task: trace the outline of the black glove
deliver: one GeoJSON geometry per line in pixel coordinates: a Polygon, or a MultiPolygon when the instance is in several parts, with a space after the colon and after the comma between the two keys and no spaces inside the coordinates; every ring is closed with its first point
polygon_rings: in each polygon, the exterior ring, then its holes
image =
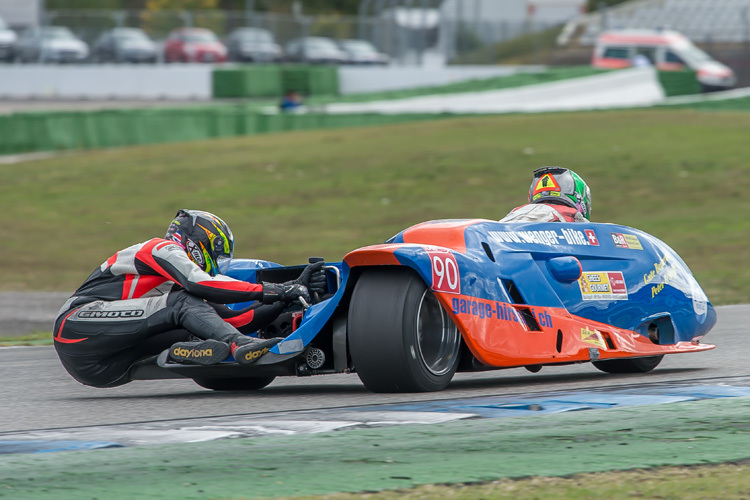
{"type": "Polygon", "coordinates": [[[299,284],[305,286],[311,295],[318,294],[322,295],[327,292],[327,282],[324,269],[322,269],[325,264],[323,261],[318,261],[307,266],[297,280],[291,283],[299,284]]]}
{"type": "Polygon", "coordinates": [[[304,300],[308,305],[310,302],[310,295],[306,286],[298,283],[283,283],[283,284],[263,282],[263,292],[262,303],[268,304],[280,301],[291,303],[300,299],[304,300]]]}

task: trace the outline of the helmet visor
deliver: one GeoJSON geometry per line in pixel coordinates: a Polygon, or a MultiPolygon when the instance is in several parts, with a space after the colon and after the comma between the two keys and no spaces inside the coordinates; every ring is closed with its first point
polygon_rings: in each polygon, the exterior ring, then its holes
{"type": "Polygon", "coordinates": [[[233,258],[229,255],[223,254],[216,258],[217,269],[219,274],[226,274],[229,268],[233,258]]]}

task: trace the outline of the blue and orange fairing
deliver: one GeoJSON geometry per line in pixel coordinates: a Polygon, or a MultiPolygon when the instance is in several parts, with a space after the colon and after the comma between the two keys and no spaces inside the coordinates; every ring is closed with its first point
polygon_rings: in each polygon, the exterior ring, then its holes
{"type": "Polygon", "coordinates": [[[459,328],[468,347],[479,361],[490,366],[501,367],[638,357],[706,350],[714,346],[698,343],[716,322],[716,312],[685,264],[673,250],[656,238],[633,228],[611,224],[583,223],[548,223],[506,224],[480,219],[431,221],[408,228],[381,245],[368,246],[349,253],[344,260],[344,268],[367,266],[407,266],[417,272],[433,291],[459,328]],[[659,339],[649,339],[649,327],[658,326],[659,339]]]}

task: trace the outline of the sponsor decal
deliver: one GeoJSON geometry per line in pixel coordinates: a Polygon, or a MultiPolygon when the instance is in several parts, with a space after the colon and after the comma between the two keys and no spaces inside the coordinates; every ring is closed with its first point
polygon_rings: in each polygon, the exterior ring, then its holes
{"type": "Polygon", "coordinates": [[[596,330],[590,330],[586,328],[581,328],[581,340],[585,343],[591,344],[596,346],[602,349],[606,349],[606,345],[600,333],[596,330]]]}
{"type": "Polygon", "coordinates": [[[669,258],[665,255],[661,260],[653,264],[654,269],[643,275],[644,284],[648,285],[652,283],[651,288],[651,298],[656,297],[670,282],[678,276],[677,271],[670,264],[669,258]]]}
{"type": "Polygon", "coordinates": [[[432,289],[436,291],[448,293],[460,293],[460,277],[458,265],[455,257],[451,251],[428,247],[426,250],[430,259],[432,272],[432,289]]]}
{"type": "Polygon", "coordinates": [[[644,250],[637,236],[629,234],[619,233],[610,233],[615,247],[619,248],[623,248],[639,250],[644,250]]]}
{"type": "Polygon", "coordinates": [[[179,347],[173,349],[173,354],[178,357],[191,358],[212,357],[213,353],[211,348],[197,349],[192,348],[188,349],[179,347]]]}
{"type": "Polygon", "coordinates": [[[77,315],[78,318],[105,318],[109,319],[114,318],[132,318],[141,317],[145,314],[144,310],[135,309],[133,310],[105,311],[86,310],[80,311],[77,315]]]}
{"type": "Polygon", "coordinates": [[[695,279],[692,279],[691,287],[692,303],[695,314],[696,312],[697,319],[700,324],[704,323],[707,317],[707,310],[708,299],[705,293],[695,279]]]}
{"type": "Polygon", "coordinates": [[[585,232],[587,238],[590,244],[595,246],[599,246],[599,243],[594,230],[590,229],[586,229],[585,232]]]}
{"type": "Polygon", "coordinates": [[[269,352],[270,349],[267,347],[262,348],[264,349],[249,351],[244,355],[244,359],[248,361],[253,360],[259,358],[269,352]]]}
{"type": "Polygon", "coordinates": [[[627,287],[622,272],[604,271],[594,271],[592,272],[584,272],[578,282],[580,287],[583,300],[628,300],[627,287]]]}
{"type": "Polygon", "coordinates": [[[557,191],[551,191],[547,192],[544,192],[533,195],[532,200],[532,201],[536,201],[537,200],[543,196],[549,196],[560,197],[561,193],[557,191]]]}
{"type": "Polygon", "coordinates": [[[202,267],[205,265],[205,261],[203,253],[201,249],[191,240],[187,238],[187,243],[186,247],[189,254],[196,264],[202,267]]]}
{"type": "Polygon", "coordinates": [[[561,229],[518,231],[488,231],[489,238],[499,243],[510,243],[533,244],[552,246],[572,245],[577,246],[598,246],[599,242],[594,231],[590,229],[586,230],[580,230],[568,228],[559,228],[561,229]]]}
{"type": "MultiPolygon", "coordinates": [[[[465,314],[479,317],[481,319],[487,319],[520,323],[521,321],[518,311],[506,303],[495,301],[485,301],[481,299],[475,299],[453,298],[451,302],[452,308],[452,312],[457,315],[461,314],[465,314]]],[[[534,308],[530,308],[531,312],[541,327],[546,327],[553,328],[553,318],[545,311],[537,312],[534,308]]]]}

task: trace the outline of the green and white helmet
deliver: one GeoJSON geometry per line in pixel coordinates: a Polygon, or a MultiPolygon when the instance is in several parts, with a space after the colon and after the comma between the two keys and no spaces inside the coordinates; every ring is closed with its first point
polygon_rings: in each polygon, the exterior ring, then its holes
{"type": "Polygon", "coordinates": [[[591,206],[591,195],[589,187],[581,177],[571,170],[565,168],[553,166],[546,166],[535,170],[529,192],[529,203],[549,203],[566,205],[577,209],[586,219],[590,220],[591,206]]]}

